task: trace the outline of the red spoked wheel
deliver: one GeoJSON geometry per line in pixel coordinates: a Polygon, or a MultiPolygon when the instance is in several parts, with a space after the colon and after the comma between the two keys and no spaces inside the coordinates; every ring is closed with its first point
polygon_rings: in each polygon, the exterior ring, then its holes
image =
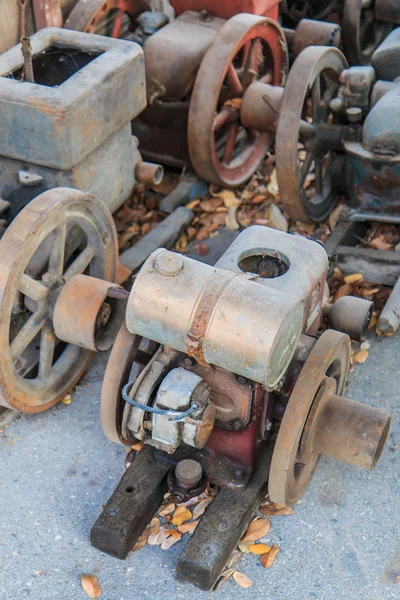
{"type": "Polygon", "coordinates": [[[254,173],[271,145],[273,138],[271,134],[247,129],[242,126],[240,119],[240,111],[241,101],[245,91],[252,82],[259,81],[275,85],[283,85],[287,72],[288,65],[287,48],[283,32],[276,22],[267,18],[246,14],[239,14],[232,18],[221,28],[204,57],[197,75],[190,102],[188,130],[188,142],[190,155],[193,166],[200,177],[215,184],[232,187],[242,184],[254,173]]]}
{"type": "Polygon", "coordinates": [[[139,2],[131,0],[79,0],[70,14],[64,25],[64,28],[107,36],[114,38],[122,38],[126,36],[134,24],[137,15],[144,10],[146,10],[147,4],[144,0],[139,2]]]}

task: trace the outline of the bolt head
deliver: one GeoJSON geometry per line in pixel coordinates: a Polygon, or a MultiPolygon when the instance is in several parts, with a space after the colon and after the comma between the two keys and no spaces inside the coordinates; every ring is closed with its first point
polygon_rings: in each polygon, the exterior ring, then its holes
{"type": "Polygon", "coordinates": [[[177,463],[175,470],[175,474],[177,481],[181,484],[192,488],[196,487],[199,483],[201,479],[203,474],[203,470],[201,465],[198,461],[191,459],[184,459],[177,463]]]}
{"type": "Polygon", "coordinates": [[[176,276],[179,272],[183,270],[183,258],[181,254],[174,253],[167,251],[163,251],[158,254],[155,260],[154,265],[155,270],[161,275],[165,277],[172,277],[176,276]]]}

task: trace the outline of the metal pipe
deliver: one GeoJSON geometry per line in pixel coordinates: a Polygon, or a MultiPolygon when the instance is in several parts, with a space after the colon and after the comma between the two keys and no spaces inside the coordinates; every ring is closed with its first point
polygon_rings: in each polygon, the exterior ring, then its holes
{"type": "Polygon", "coordinates": [[[21,48],[24,60],[24,77],[27,82],[33,83],[35,82],[34,75],[32,59],[32,51],[29,37],[22,37],[21,40],[21,48]]]}
{"type": "Polygon", "coordinates": [[[157,164],[143,161],[138,163],[135,168],[135,176],[138,182],[148,185],[159,185],[163,179],[164,171],[162,166],[157,164]]]}

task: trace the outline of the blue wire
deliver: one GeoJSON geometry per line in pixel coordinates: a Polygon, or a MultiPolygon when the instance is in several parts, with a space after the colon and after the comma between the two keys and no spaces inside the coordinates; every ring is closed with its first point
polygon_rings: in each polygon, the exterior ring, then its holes
{"type": "Polygon", "coordinates": [[[139,403],[131,398],[129,394],[133,386],[134,382],[129,382],[122,388],[122,396],[125,401],[131,405],[144,411],[156,414],[166,415],[170,417],[168,420],[171,421],[178,421],[186,417],[191,415],[198,407],[198,405],[194,403],[190,406],[190,408],[183,412],[179,412],[175,411],[157,408],[146,405],[139,403]]]}

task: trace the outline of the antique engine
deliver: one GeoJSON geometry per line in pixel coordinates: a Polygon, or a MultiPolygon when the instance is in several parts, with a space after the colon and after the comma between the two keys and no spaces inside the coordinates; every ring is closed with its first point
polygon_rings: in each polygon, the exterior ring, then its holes
{"type": "Polygon", "coordinates": [[[328,216],[343,190],[349,201],[348,218],[352,220],[374,220],[399,222],[399,176],[400,134],[398,125],[399,77],[398,59],[400,55],[400,28],[394,30],[372,55],[372,66],[348,67],[346,59],[339,50],[330,48],[306,48],[294,63],[284,90],[273,89],[276,99],[275,109],[279,113],[276,119],[276,161],[281,200],[294,218],[318,221],[328,216]]]}
{"type": "Polygon", "coordinates": [[[143,54],[138,44],[56,28],[46,28],[0,56],[0,100],[2,108],[0,119],[2,135],[0,141],[0,211],[8,210],[10,220],[34,197],[46,190],[59,186],[67,186],[93,193],[105,201],[112,213],[129,197],[137,181],[160,181],[163,174],[162,166],[144,164],[137,146],[137,139],[132,136],[130,123],[146,106],[143,54]]]}
{"type": "Polygon", "coordinates": [[[202,492],[208,480],[222,488],[200,523],[179,560],[177,568],[179,579],[188,580],[204,589],[211,589],[266,491],[272,500],[290,507],[296,503],[311,480],[321,454],[372,470],[382,451],[390,425],[390,414],[343,397],[350,360],[350,337],[332,328],[317,336],[323,313],[328,313],[332,325],[345,315],[350,336],[361,338],[371,316],[371,303],[355,298],[342,299],[345,304],[326,305],[326,277],[328,262],[324,249],[313,241],[256,225],[242,232],[213,267],[161,248],[148,258],[136,277],[126,305],[125,322],[112,349],[104,379],[101,402],[101,420],[108,439],[128,445],[144,440],[144,448],[136,455],[91,532],[91,542],[97,548],[119,558],[125,558],[161,502],[167,489],[183,501],[202,492]]]}

